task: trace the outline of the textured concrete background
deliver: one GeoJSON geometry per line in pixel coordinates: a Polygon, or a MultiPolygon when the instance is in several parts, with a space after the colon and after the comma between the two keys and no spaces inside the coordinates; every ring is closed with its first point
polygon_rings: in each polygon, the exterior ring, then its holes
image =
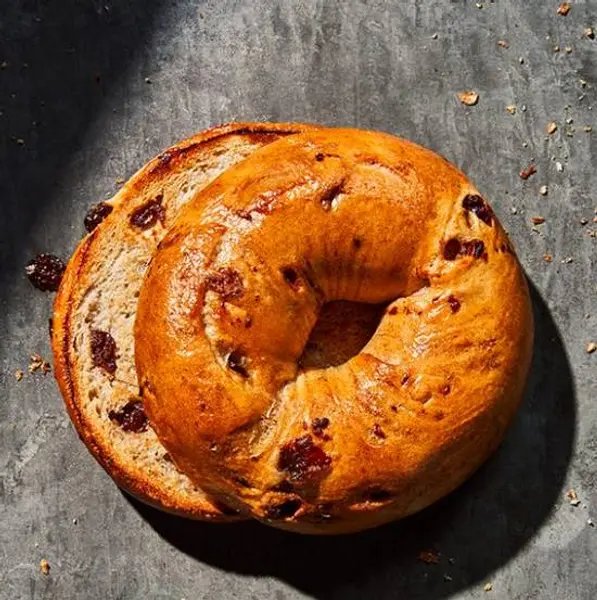
{"type": "Polygon", "coordinates": [[[1,379],[0,425],[0,598],[176,599],[215,598],[403,598],[596,599],[597,530],[586,521],[597,518],[597,355],[584,352],[587,342],[597,339],[597,241],[595,237],[596,133],[597,41],[582,36],[585,27],[597,24],[597,1],[577,1],[566,18],[555,13],[558,2],[543,0],[450,1],[219,0],[35,1],[4,2],[0,14],[0,315],[1,379]],[[40,250],[68,257],[81,235],[86,206],[115,192],[117,178],[128,176],[163,147],[204,127],[234,119],[300,120],[374,128],[400,134],[435,149],[464,169],[491,201],[510,234],[533,284],[537,326],[535,357],[525,403],[499,453],[469,483],[442,502],[410,520],[359,535],[326,540],[293,536],[253,524],[208,527],[163,515],[125,498],[84,449],[69,423],[52,377],[35,373],[16,383],[14,369],[26,367],[32,351],[49,357],[47,326],[52,297],[33,290],[22,274],[24,263],[40,250]],[[479,91],[479,103],[470,109],[457,102],[456,93],[467,88],[479,91]],[[416,561],[420,549],[441,551],[439,566],[416,561]],[[517,174],[534,160],[538,173],[524,182],[517,174]],[[564,495],[573,486],[582,502],[573,508],[564,495]],[[557,121],[559,131],[548,137],[544,131],[548,122],[557,121]],[[48,577],[38,570],[42,557],[52,565],[48,577]],[[532,216],[545,216],[545,224],[532,228],[532,216]],[[539,195],[540,185],[549,185],[548,196],[539,195]]]}

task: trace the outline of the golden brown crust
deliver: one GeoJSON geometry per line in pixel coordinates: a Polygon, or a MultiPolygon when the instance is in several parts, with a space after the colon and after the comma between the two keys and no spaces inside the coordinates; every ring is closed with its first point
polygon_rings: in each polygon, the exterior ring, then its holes
{"type": "Polygon", "coordinates": [[[306,533],[341,533],[373,526],[418,511],[458,486],[496,448],[520,400],[531,356],[532,316],[525,279],[503,229],[484,200],[460,172],[438,156],[411,143],[383,134],[352,130],[321,130],[293,136],[269,145],[225,173],[185,208],[156,253],[141,293],[135,331],[137,365],[148,414],[162,441],[182,470],[211,494],[252,516],[279,527],[306,533]],[[389,302],[376,333],[363,350],[343,365],[325,369],[302,369],[298,360],[324,301],[389,302]]]}
{"type": "MultiPolygon", "coordinates": [[[[234,138],[240,146],[246,142],[248,153],[283,136],[307,129],[307,124],[234,123],[213,128],[173,146],[152,160],[130,179],[109,203],[114,209],[104,222],[81,242],[70,261],[55,301],[52,342],[56,378],[72,420],[80,437],[98,461],[120,486],[143,501],[162,509],[189,517],[217,521],[226,521],[236,518],[224,514],[206,498],[186,495],[174,489],[166,489],[160,483],[134,469],[129,459],[118,453],[111,445],[109,440],[102,437],[89,414],[83,407],[86,392],[75,346],[73,320],[80,310],[86,292],[94,283],[94,267],[104,260],[101,242],[105,242],[114,228],[126,227],[129,215],[152,190],[165,188],[176,174],[184,181],[186,171],[202,160],[211,159],[214,154],[225,153],[228,141],[234,138]]],[[[212,178],[220,173],[214,172],[212,178]]]]}

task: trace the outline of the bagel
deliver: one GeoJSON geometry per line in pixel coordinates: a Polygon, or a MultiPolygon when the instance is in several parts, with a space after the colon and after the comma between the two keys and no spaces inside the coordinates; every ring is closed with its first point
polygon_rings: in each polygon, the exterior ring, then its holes
{"type": "Polygon", "coordinates": [[[175,463],[197,485],[244,515],[290,531],[321,534],[357,531],[417,512],[456,488],[497,448],[521,398],[531,356],[533,321],[527,285],[513,248],[489,204],[459,170],[433,152],[387,134],[345,129],[319,129],[286,137],[264,147],[223,173],[183,208],[155,253],[140,292],[135,328],[135,357],[144,405],[151,423],[175,463]],[[339,361],[304,363],[302,355],[320,314],[332,301],[384,305],[377,327],[365,346],[339,361]]]}
{"type": "Polygon", "coordinates": [[[186,140],[170,148],[148,163],[124,185],[115,197],[92,208],[85,218],[85,226],[90,232],[81,243],[69,263],[55,301],[52,341],[56,377],[70,415],[79,435],[94,456],[120,486],[143,501],[169,511],[200,519],[223,520],[238,518],[235,511],[211,498],[176,468],[148,422],[141,403],[134,361],[133,327],[139,292],[145,270],[160,241],[182,206],[227,168],[242,160],[256,150],[282,137],[304,130],[309,126],[295,124],[240,123],[217,127],[186,140]]]}

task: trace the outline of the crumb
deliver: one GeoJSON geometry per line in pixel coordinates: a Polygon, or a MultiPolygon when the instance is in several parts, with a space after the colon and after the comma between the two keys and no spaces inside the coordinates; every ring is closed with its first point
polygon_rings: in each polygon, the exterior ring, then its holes
{"type": "Polygon", "coordinates": [[[517,214],[517,208],[515,207],[511,207],[511,212],[513,215],[517,214]]]}
{"type": "Polygon", "coordinates": [[[532,223],[535,225],[539,225],[545,223],[545,218],[541,216],[536,216],[532,217],[532,223]]]}
{"type": "Polygon", "coordinates": [[[440,556],[439,553],[433,550],[422,550],[418,556],[418,560],[426,563],[427,564],[439,564],[440,560],[440,556]]]}
{"type": "Polygon", "coordinates": [[[490,582],[488,582],[484,585],[483,590],[486,592],[492,591],[493,587],[492,583],[490,582]]]}
{"type": "Polygon", "coordinates": [[[50,571],[50,566],[48,562],[45,558],[42,558],[40,562],[40,570],[42,574],[46,576],[49,575],[50,571]]]}
{"type": "Polygon", "coordinates": [[[125,179],[121,177],[120,177],[115,180],[116,185],[117,184],[120,185],[125,183],[125,179]]]}
{"type": "Polygon", "coordinates": [[[592,519],[590,517],[588,520],[587,518],[587,523],[590,527],[594,527],[595,525],[592,519]]]}
{"type": "Polygon", "coordinates": [[[584,126],[583,129],[583,131],[588,133],[592,131],[592,127],[590,126],[584,126]]]}
{"type": "Polygon", "coordinates": [[[546,128],[547,133],[550,135],[556,132],[558,128],[557,123],[552,121],[553,122],[548,123],[548,124],[546,128]]]}
{"type": "Polygon", "coordinates": [[[476,105],[479,99],[479,95],[477,92],[470,90],[472,91],[468,91],[458,92],[457,96],[460,102],[468,106],[472,106],[476,105]]]}
{"type": "Polygon", "coordinates": [[[586,80],[582,79],[579,79],[579,84],[580,82],[581,87],[586,87],[587,83],[586,80]]]}
{"type": "Polygon", "coordinates": [[[506,111],[510,114],[514,115],[516,112],[516,106],[514,105],[510,105],[506,106],[506,111]]]}
{"type": "Polygon", "coordinates": [[[557,14],[564,16],[568,15],[571,9],[571,4],[567,2],[562,2],[557,9],[557,14]]]}
{"type": "Polygon", "coordinates": [[[583,225],[587,225],[588,223],[588,219],[587,219],[583,217],[583,218],[580,219],[580,224],[583,225]]]}
{"type": "Polygon", "coordinates": [[[28,370],[30,373],[34,373],[36,371],[41,368],[44,361],[38,353],[35,353],[30,356],[30,362],[28,366],[28,370]]]}
{"type": "Polygon", "coordinates": [[[519,57],[519,62],[520,64],[524,64],[524,57],[519,57]]]}
{"type": "Polygon", "coordinates": [[[17,369],[14,374],[16,381],[18,382],[22,380],[24,376],[24,372],[20,369],[17,369]]]}
{"type": "Polygon", "coordinates": [[[448,574],[446,573],[443,575],[444,581],[449,582],[453,581],[453,578],[448,574]]]}
{"type": "Polygon", "coordinates": [[[560,49],[559,45],[555,45],[554,47],[553,45],[553,52],[557,53],[558,51],[559,53],[560,49]]]}
{"type": "Polygon", "coordinates": [[[519,174],[521,179],[526,180],[532,175],[536,173],[536,166],[531,164],[528,168],[521,170],[519,174]]]}
{"type": "Polygon", "coordinates": [[[539,191],[540,195],[545,196],[548,194],[548,186],[546,185],[542,185],[539,189],[539,191]]]}
{"type": "Polygon", "coordinates": [[[438,33],[435,33],[430,37],[435,40],[438,39],[438,33]]]}
{"type": "Polygon", "coordinates": [[[555,163],[556,169],[556,171],[561,172],[565,171],[563,166],[562,163],[558,162],[555,163]]]}
{"type": "Polygon", "coordinates": [[[475,5],[478,9],[482,9],[483,8],[483,4],[481,3],[476,3],[475,5]]]}
{"type": "Polygon", "coordinates": [[[504,48],[505,49],[509,48],[509,42],[508,44],[507,40],[498,40],[498,42],[497,43],[500,48],[504,48]]]}
{"type": "Polygon", "coordinates": [[[584,36],[590,39],[594,39],[595,35],[594,31],[592,27],[586,27],[584,30],[584,36]]]}
{"type": "Polygon", "coordinates": [[[144,81],[146,82],[144,83],[151,84],[152,82],[152,81],[149,77],[145,77],[144,81]]]}
{"type": "Polygon", "coordinates": [[[546,262],[551,263],[553,260],[553,256],[550,254],[546,254],[543,256],[543,260],[546,262]]]}
{"type": "Polygon", "coordinates": [[[18,138],[14,141],[19,145],[24,145],[25,143],[24,139],[20,138],[18,138]]]}
{"type": "Polygon", "coordinates": [[[77,518],[73,518],[72,521],[73,525],[77,525],[78,524],[78,520],[77,518]]]}
{"type": "Polygon", "coordinates": [[[585,349],[588,354],[590,354],[594,353],[597,349],[597,345],[595,342],[591,342],[587,344],[586,349],[585,349]]]}
{"type": "Polygon", "coordinates": [[[574,489],[570,488],[566,494],[567,497],[569,501],[572,506],[576,506],[580,505],[580,501],[574,489]]]}
{"type": "Polygon", "coordinates": [[[456,561],[455,560],[453,557],[449,557],[448,560],[448,561],[450,565],[454,565],[456,561]]]}
{"type": "Polygon", "coordinates": [[[1,63],[0,64],[0,69],[6,69],[9,65],[9,63],[5,60],[1,63]]]}
{"type": "Polygon", "coordinates": [[[573,262],[573,258],[571,257],[567,257],[560,262],[563,264],[569,264],[573,262]]]}
{"type": "Polygon", "coordinates": [[[565,52],[569,54],[572,53],[573,49],[573,48],[568,46],[566,47],[565,48],[565,52]]]}

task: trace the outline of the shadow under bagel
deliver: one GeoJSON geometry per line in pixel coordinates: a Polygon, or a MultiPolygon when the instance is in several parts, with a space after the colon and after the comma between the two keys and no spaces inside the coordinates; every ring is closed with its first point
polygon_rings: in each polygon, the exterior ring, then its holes
{"type": "Polygon", "coordinates": [[[470,479],[452,494],[421,512],[404,520],[356,534],[325,537],[295,535],[253,522],[219,525],[192,521],[164,513],[125,495],[135,509],[163,539],[196,560],[236,573],[273,576],[318,598],[386,597],[389,589],[406,594],[410,598],[442,598],[485,579],[494,570],[515,556],[534,536],[548,517],[561,494],[574,442],[576,412],[572,374],[559,333],[546,305],[536,288],[529,282],[535,322],[533,358],[522,403],[498,452],[470,479]],[[420,552],[429,548],[439,553],[440,564],[426,564],[416,559],[420,552]]]}

